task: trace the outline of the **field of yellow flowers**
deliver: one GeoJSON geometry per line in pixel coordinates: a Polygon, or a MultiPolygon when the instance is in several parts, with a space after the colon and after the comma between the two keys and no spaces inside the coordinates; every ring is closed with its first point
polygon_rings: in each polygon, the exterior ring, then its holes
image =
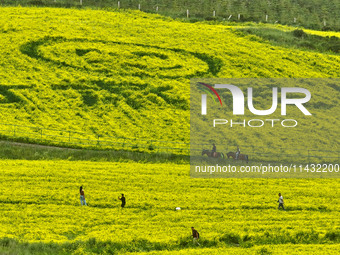
{"type": "MultiPolygon", "coordinates": [[[[60,144],[62,135],[68,143],[68,131],[86,133],[86,139],[96,139],[107,136],[185,142],[189,142],[189,108],[190,78],[197,77],[252,78],[267,77],[301,77],[306,78],[339,77],[340,55],[301,50],[296,48],[276,46],[253,35],[243,35],[227,23],[188,23],[157,15],[148,14],[138,11],[77,10],[73,9],[43,8],[2,7],[0,14],[0,99],[1,135],[22,138],[33,138],[32,142],[40,142],[47,137],[48,143],[60,144]],[[2,123],[33,126],[38,129],[18,132],[7,127],[2,123]],[[57,131],[43,131],[38,128],[49,128],[57,131]]],[[[314,119],[306,123],[292,134],[278,128],[279,135],[269,135],[266,128],[249,133],[249,129],[236,131],[232,138],[228,137],[226,143],[234,145],[239,144],[274,146],[280,147],[283,141],[287,146],[301,148],[334,150],[338,142],[336,131],[340,120],[332,118],[340,109],[332,101],[339,97],[339,87],[335,87],[312,88],[313,98],[308,106],[310,111],[320,120],[316,126],[314,119]],[[252,141],[245,141],[245,137],[252,137],[252,141]]],[[[287,26],[276,26],[277,29],[288,30],[287,26]]],[[[293,112],[289,118],[298,117],[298,113],[293,112]]],[[[338,35],[334,32],[326,35],[338,35]]],[[[85,136],[79,135],[79,140],[85,136]]]]}
{"type": "Polygon", "coordinates": [[[0,249],[25,249],[59,252],[65,250],[66,254],[82,250],[86,252],[114,253],[152,251],[169,251],[179,254],[197,251],[190,238],[190,226],[194,226],[200,231],[201,247],[210,254],[219,254],[220,249],[236,253],[245,251],[264,252],[303,250],[339,250],[340,231],[339,226],[339,182],[335,179],[238,179],[194,179],[189,177],[189,168],[186,164],[128,163],[44,160],[39,161],[17,160],[1,160],[0,189],[0,249]],[[286,211],[277,210],[278,191],[282,193],[285,199],[286,211]],[[79,199],[79,188],[83,184],[88,207],[81,206],[79,199]],[[126,208],[122,209],[118,197],[123,192],[127,198],[126,208]],[[175,207],[180,207],[181,211],[176,211],[175,207]]]}
{"type": "MultiPolygon", "coordinates": [[[[34,137],[36,143],[42,140],[41,128],[56,129],[54,133],[45,130],[44,136],[50,135],[49,143],[58,145],[58,136],[64,136],[60,130],[85,133],[94,140],[104,136],[161,140],[189,143],[190,79],[195,77],[216,78],[282,77],[313,78],[340,77],[340,57],[336,54],[324,53],[274,45],[253,35],[245,35],[226,23],[190,23],[136,11],[77,10],[73,9],[0,7],[0,135],[21,138],[34,137]],[[34,126],[38,129],[24,133],[2,127],[7,123],[34,126]]],[[[188,162],[183,159],[183,164],[167,163],[127,163],[104,162],[99,160],[87,161],[45,160],[9,160],[2,156],[0,163],[0,254],[111,254],[151,252],[155,254],[240,254],[340,253],[340,229],[339,182],[335,179],[190,179],[188,162]],[[190,226],[195,226],[200,234],[200,247],[193,246],[190,226]],[[287,211],[277,211],[277,192],[283,193],[287,211]],[[80,206],[79,188],[83,184],[88,206],[80,206]],[[126,195],[127,207],[121,210],[118,197],[122,192],[126,195]]],[[[276,148],[285,145],[295,148],[330,150],[338,147],[339,111],[339,85],[310,87],[314,96],[307,108],[323,122],[309,122],[290,134],[281,129],[271,130],[265,129],[250,133],[241,130],[226,138],[225,144],[243,144],[276,148]]],[[[9,158],[12,151],[1,148],[2,153],[9,158]]],[[[298,112],[292,112],[291,118],[298,116],[298,112]]]]}

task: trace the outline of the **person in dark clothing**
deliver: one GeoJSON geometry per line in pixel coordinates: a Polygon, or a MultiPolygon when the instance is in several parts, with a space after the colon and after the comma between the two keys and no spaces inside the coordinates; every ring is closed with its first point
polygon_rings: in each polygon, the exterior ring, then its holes
{"type": "Polygon", "coordinates": [[[216,148],[215,144],[213,144],[212,153],[212,157],[216,157],[216,148]]]}
{"type": "Polygon", "coordinates": [[[122,196],[117,198],[122,201],[121,207],[124,208],[126,203],[126,199],[124,195],[125,194],[121,194],[121,195],[122,196]]]}
{"type": "Polygon", "coordinates": [[[197,230],[193,227],[191,227],[192,231],[193,240],[193,244],[201,245],[198,243],[199,235],[199,234],[197,230]]]}

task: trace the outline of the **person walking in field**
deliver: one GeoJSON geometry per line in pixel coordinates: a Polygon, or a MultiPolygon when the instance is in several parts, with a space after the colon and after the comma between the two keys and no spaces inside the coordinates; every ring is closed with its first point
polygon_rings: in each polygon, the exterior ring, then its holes
{"type": "Polygon", "coordinates": [[[85,197],[84,191],[82,186],[80,186],[80,199],[81,205],[83,205],[87,206],[86,202],[85,197]]]}
{"type": "Polygon", "coordinates": [[[126,199],[124,195],[125,194],[121,194],[121,197],[118,197],[119,201],[120,199],[122,203],[121,206],[123,208],[124,208],[126,203],[126,199]]]}
{"type": "Polygon", "coordinates": [[[280,209],[281,206],[283,210],[285,210],[284,206],[283,195],[282,197],[281,193],[278,194],[279,196],[278,204],[279,203],[278,209],[280,209]]]}
{"type": "Polygon", "coordinates": [[[193,240],[193,244],[200,245],[198,242],[199,236],[199,234],[197,230],[193,227],[191,227],[192,231],[193,240]]]}

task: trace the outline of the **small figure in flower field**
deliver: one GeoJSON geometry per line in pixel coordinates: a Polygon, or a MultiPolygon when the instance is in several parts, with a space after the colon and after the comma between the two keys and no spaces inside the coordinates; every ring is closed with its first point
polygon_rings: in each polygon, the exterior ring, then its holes
{"type": "Polygon", "coordinates": [[[281,193],[278,194],[279,196],[278,204],[279,203],[278,209],[280,209],[281,206],[284,211],[285,209],[284,205],[283,196],[281,194],[281,193]]]}
{"type": "Polygon", "coordinates": [[[81,205],[83,205],[87,206],[86,202],[85,197],[84,191],[82,186],[80,186],[80,199],[81,205]]]}
{"type": "Polygon", "coordinates": [[[191,227],[192,231],[193,240],[193,244],[201,245],[198,243],[199,235],[199,234],[197,230],[193,227],[191,227]]]}
{"type": "Polygon", "coordinates": [[[119,201],[120,199],[122,203],[121,206],[123,208],[124,208],[126,203],[126,199],[124,195],[125,194],[121,194],[121,197],[118,197],[119,201]]]}

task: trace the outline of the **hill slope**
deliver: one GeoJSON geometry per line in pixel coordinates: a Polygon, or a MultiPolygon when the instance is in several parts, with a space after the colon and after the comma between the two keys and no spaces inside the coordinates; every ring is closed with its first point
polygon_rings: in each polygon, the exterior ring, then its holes
{"type": "MultiPolygon", "coordinates": [[[[0,53],[2,57],[0,61],[0,115],[2,122],[89,133],[90,138],[96,139],[98,135],[131,137],[189,142],[189,85],[191,77],[340,77],[340,56],[305,51],[276,46],[249,36],[240,35],[230,27],[223,25],[195,24],[183,23],[155,15],[151,15],[136,11],[125,11],[119,12],[41,8],[1,8],[0,19],[0,53]]],[[[325,148],[334,147],[337,143],[336,133],[332,132],[339,126],[338,119],[324,125],[322,129],[328,131],[329,137],[321,147],[325,148]]],[[[308,146],[308,138],[321,135],[311,130],[303,129],[298,132],[303,147],[308,146]]],[[[322,116],[326,121],[332,118],[338,109],[334,107],[322,116]]],[[[326,94],[339,95],[339,88],[327,88],[326,94]]],[[[232,143],[242,143],[243,134],[235,134],[232,143]]],[[[324,103],[330,98],[321,93],[317,99],[324,103]]],[[[267,143],[266,138],[262,137],[260,142],[267,143]]]]}

